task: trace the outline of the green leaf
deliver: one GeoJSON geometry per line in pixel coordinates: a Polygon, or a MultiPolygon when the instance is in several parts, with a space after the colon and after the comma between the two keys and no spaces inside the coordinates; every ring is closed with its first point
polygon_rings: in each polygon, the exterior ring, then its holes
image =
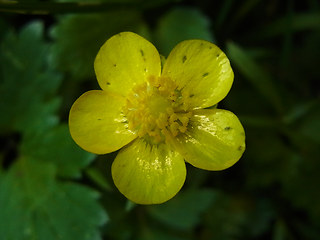
{"type": "Polygon", "coordinates": [[[98,194],[94,191],[78,184],[70,183],[63,183],[55,181],[55,168],[52,164],[43,163],[29,159],[20,159],[9,171],[3,178],[0,184],[0,206],[3,206],[0,213],[0,235],[3,240],[18,240],[39,239],[54,240],[59,239],[96,240],[101,239],[99,235],[98,227],[107,221],[107,216],[97,201],[98,194]]]}
{"type": "Polygon", "coordinates": [[[284,240],[288,238],[287,227],[283,220],[278,219],[276,223],[275,224],[272,237],[272,240],[284,240]]]}
{"type": "Polygon", "coordinates": [[[96,184],[103,189],[107,191],[112,191],[112,189],[111,185],[108,181],[105,175],[104,175],[97,169],[93,167],[90,168],[85,170],[87,171],[85,172],[88,177],[89,178],[96,184]]]}
{"type": "Polygon", "coordinates": [[[261,30],[260,32],[256,32],[255,35],[262,38],[278,36],[278,35],[282,35],[286,32],[288,28],[290,28],[292,32],[304,31],[309,30],[320,30],[320,16],[319,12],[307,12],[309,13],[304,13],[296,14],[291,17],[290,21],[288,21],[288,16],[285,16],[278,19],[274,21],[270,24],[264,27],[260,28],[261,30]]]}
{"type": "Polygon", "coordinates": [[[290,161],[290,156],[291,154],[290,149],[281,138],[278,132],[281,127],[280,123],[278,127],[266,126],[257,128],[257,126],[249,125],[246,130],[247,138],[247,145],[252,147],[246,149],[246,161],[243,162],[244,166],[244,173],[246,177],[246,182],[247,186],[254,187],[258,189],[271,187],[279,182],[283,176],[287,176],[290,172],[288,168],[290,161]]]}
{"type": "Polygon", "coordinates": [[[263,116],[255,116],[245,115],[242,115],[238,116],[241,121],[245,126],[263,128],[268,128],[272,129],[280,128],[281,124],[281,122],[277,119],[271,117],[267,115],[263,116]]]}
{"type": "Polygon", "coordinates": [[[320,128],[320,112],[319,103],[313,106],[304,117],[287,129],[285,133],[288,137],[292,146],[291,156],[281,159],[286,162],[287,167],[282,172],[281,178],[282,182],[282,194],[298,209],[303,209],[310,219],[309,225],[312,224],[318,225],[319,230],[320,216],[320,204],[314,204],[314,199],[320,199],[320,193],[318,189],[319,188],[320,150],[319,146],[320,142],[319,134],[320,128]]]}
{"type": "Polygon", "coordinates": [[[52,97],[61,83],[61,76],[51,70],[47,64],[47,60],[49,45],[43,41],[43,33],[44,27],[41,22],[33,22],[23,28],[18,35],[12,32],[8,33],[3,40],[0,47],[0,72],[1,76],[0,89],[0,110],[1,114],[0,123],[0,129],[4,131],[13,130],[24,132],[33,131],[39,131],[55,124],[57,120],[55,113],[60,104],[59,99],[52,97]]]}
{"type": "Polygon", "coordinates": [[[233,24],[237,24],[241,22],[242,21],[244,17],[248,16],[251,11],[253,11],[254,7],[262,0],[245,0],[241,2],[240,6],[237,7],[235,12],[233,13],[232,22],[233,24]]]}
{"type": "Polygon", "coordinates": [[[227,50],[228,56],[231,60],[231,64],[235,65],[239,70],[246,78],[265,98],[279,113],[282,108],[281,97],[280,99],[280,94],[275,86],[271,75],[256,63],[249,55],[248,53],[239,46],[234,43],[230,42],[227,45],[227,50]]]}
{"type": "Polygon", "coordinates": [[[246,195],[241,194],[237,195],[229,195],[219,192],[210,208],[206,212],[204,219],[208,230],[207,235],[211,237],[207,239],[231,240],[238,239],[260,239],[256,236],[262,236],[269,228],[272,223],[274,213],[269,202],[261,197],[257,200],[251,198],[246,195]]]}
{"type": "Polygon", "coordinates": [[[3,37],[7,31],[8,31],[9,27],[6,21],[5,22],[3,18],[0,18],[0,39],[1,41],[3,37]]]}
{"type": "MultiPolygon", "coordinates": [[[[296,103],[288,112],[283,118],[284,123],[291,124],[306,117],[309,113],[315,110],[316,111],[318,110],[320,105],[320,101],[316,99],[317,100],[313,100],[305,102],[299,103],[301,102],[296,103]]],[[[315,132],[315,128],[311,131],[315,132]]],[[[312,112],[315,113],[317,112],[312,112]]]]}
{"type": "Polygon", "coordinates": [[[30,157],[39,161],[50,162],[54,164],[57,168],[57,174],[62,177],[79,178],[81,175],[81,169],[85,168],[94,158],[94,155],[83,150],[75,144],[70,135],[67,124],[62,124],[47,131],[43,133],[37,135],[33,134],[28,135],[23,139],[21,147],[21,152],[22,156],[30,157]]]}
{"type": "Polygon", "coordinates": [[[151,226],[144,226],[143,232],[142,230],[140,235],[138,239],[141,240],[151,240],[149,239],[156,240],[190,240],[190,238],[186,238],[179,236],[175,236],[179,234],[175,234],[172,230],[171,232],[166,229],[159,229],[159,226],[156,225],[156,226],[149,227],[151,226]]]}
{"type": "Polygon", "coordinates": [[[298,155],[294,155],[288,159],[288,166],[282,177],[282,193],[285,198],[291,201],[292,205],[297,209],[303,210],[309,219],[310,223],[317,225],[319,230],[320,216],[320,207],[318,204],[314,204],[314,199],[320,199],[319,184],[319,176],[320,162],[319,164],[320,155],[319,144],[313,144],[306,139],[300,139],[305,141],[307,146],[298,146],[303,148],[303,152],[298,155]]]}
{"type": "Polygon", "coordinates": [[[201,215],[209,206],[212,202],[216,195],[214,191],[208,190],[207,189],[195,190],[192,189],[187,191],[179,193],[176,197],[169,201],[163,204],[148,207],[149,212],[151,216],[173,228],[184,230],[189,229],[195,226],[199,222],[201,215]]]}
{"type": "Polygon", "coordinates": [[[193,8],[179,7],[171,10],[159,20],[158,27],[155,33],[156,38],[158,45],[160,53],[168,57],[168,55],[175,45],[184,40],[191,39],[201,39],[210,41],[214,41],[213,37],[210,31],[210,23],[209,19],[198,10],[193,8]]]}
{"type": "Polygon", "coordinates": [[[217,14],[218,14],[216,19],[216,23],[215,23],[217,27],[221,27],[222,23],[226,20],[229,13],[233,4],[234,0],[225,0],[227,1],[223,1],[222,5],[219,10],[217,14]]]}
{"type": "Polygon", "coordinates": [[[320,102],[319,100],[317,105],[313,105],[317,107],[314,107],[312,112],[311,112],[306,116],[304,118],[300,128],[298,131],[303,135],[311,139],[317,143],[320,144],[320,112],[319,108],[320,106],[320,102]]]}
{"type": "Polygon", "coordinates": [[[70,74],[72,79],[77,80],[82,80],[88,78],[94,78],[94,70],[93,65],[95,57],[99,49],[108,38],[117,33],[130,30],[135,32],[139,31],[142,23],[142,21],[139,13],[135,11],[124,10],[122,11],[114,11],[101,14],[68,15],[58,19],[58,24],[54,26],[51,32],[52,37],[55,41],[53,46],[51,59],[52,63],[57,69],[70,74]]]}
{"type": "Polygon", "coordinates": [[[32,134],[45,132],[45,131],[58,124],[60,118],[56,114],[61,104],[61,99],[57,97],[53,98],[53,99],[42,102],[33,103],[33,108],[27,109],[29,110],[25,112],[21,111],[19,115],[19,108],[12,108],[15,112],[14,114],[19,116],[15,116],[16,123],[15,124],[15,129],[26,134],[32,134]],[[27,115],[22,115],[25,113],[27,115]]]}

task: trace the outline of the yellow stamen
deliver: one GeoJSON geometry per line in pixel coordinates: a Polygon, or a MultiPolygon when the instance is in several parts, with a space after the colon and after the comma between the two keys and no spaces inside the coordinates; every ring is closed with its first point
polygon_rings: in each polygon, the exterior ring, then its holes
{"type": "Polygon", "coordinates": [[[150,140],[154,143],[158,143],[166,141],[167,138],[171,138],[187,131],[189,120],[192,114],[187,103],[183,102],[184,98],[173,81],[167,77],[160,77],[150,76],[147,82],[134,87],[128,97],[126,106],[124,107],[123,112],[128,120],[128,126],[130,130],[137,132],[139,137],[144,137],[150,140]]]}

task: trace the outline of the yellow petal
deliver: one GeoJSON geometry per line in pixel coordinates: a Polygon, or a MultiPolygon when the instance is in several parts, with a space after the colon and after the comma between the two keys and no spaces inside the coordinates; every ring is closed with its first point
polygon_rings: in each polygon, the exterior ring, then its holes
{"type": "Polygon", "coordinates": [[[165,63],[163,71],[163,76],[168,76],[178,85],[178,89],[182,89],[182,92],[185,99],[190,98],[190,108],[204,108],[209,107],[219,102],[226,96],[230,89],[232,84],[234,75],[227,57],[217,46],[209,42],[202,40],[188,40],[180,43],[173,49],[165,63]]]}
{"type": "Polygon", "coordinates": [[[156,204],[164,202],[170,199],[180,190],[184,183],[186,175],[186,168],[184,160],[179,153],[170,150],[167,145],[162,144],[158,145],[151,145],[140,138],[139,138],[121,150],[114,161],[112,167],[112,174],[114,182],[120,192],[133,202],[140,204],[156,204]]]}
{"type": "Polygon", "coordinates": [[[77,99],[70,110],[69,121],[69,127],[71,135],[75,142],[81,147],[87,151],[98,154],[110,153],[119,149],[130,142],[136,137],[135,134],[127,129],[128,125],[125,118],[121,115],[122,107],[125,103],[125,99],[123,97],[113,94],[113,95],[100,90],[93,90],[85,93],[77,99]]]}
{"type": "Polygon", "coordinates": [[[161,72],[161,63],[159,54],[155,47],[148,41],[135,33],[129,32],[122,32],[112,37],[104,43],[104,44],[100,49],[95,59],[94,66],[99,85],[104,90],[115,92],[123,96],[127,96],[128,93],[134,85],[144,82],[149,75],[159,76],[161,72]]]}
{"type": "Polygon", "coordinates": [[[245,135],[243,127],[237,117],[233,113],[226,110],[216,109],[211,110],[207,109],[196,111],[195,115],[190,120],[188,130],[185,134],[181,135],[176,138],[174,143],[177,149],[185,159],[186,161],[199,168],[209,170],[223,170],[235,164],[241,157],[245,149],[245,135]]]}

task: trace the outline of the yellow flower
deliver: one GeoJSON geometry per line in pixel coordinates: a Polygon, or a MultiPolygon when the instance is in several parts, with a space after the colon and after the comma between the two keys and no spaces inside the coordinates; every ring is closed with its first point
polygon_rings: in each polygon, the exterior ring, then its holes
{"type": "Polygon", "coordinates": [[[230,90],[234,76],[228,58],[217,46],[209,42],[201,40],[191,40],[183,41],[174,48],[165,62],[162,69],[159,54],[155,47],[149,42],[135,33],[129,32],[123,32],[112,37],[102,46],[95,59],[94,66],[98,82],[102,90],[93,90],[85,93],[77,99],[70,110],[69,123],[70,131],[73,138],[78,145],[87,151],[98,154],[105,154],[121,149],[112,164],[112,177],[119,191],[132,201],[141,204],[153,204],[165,202],[174,196],[183,186],[186,176],[185,160],[197,168],[209,170],[222,170],[231,166],[239,160],[245,150],[245,136],[243,127],[236,116],[232,113],[226,110],[207,108],[216,104],[224,98],[230,90]]]}

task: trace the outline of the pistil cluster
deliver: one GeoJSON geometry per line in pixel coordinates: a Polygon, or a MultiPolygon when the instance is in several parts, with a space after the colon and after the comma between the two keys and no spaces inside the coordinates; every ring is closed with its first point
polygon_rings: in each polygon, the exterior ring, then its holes
{"type": "Polygon", "coordinates": [[[143,137],[155,143],[160,143],[187,131],[188,126],[192,112],[188,110],[188,104],[183,101],[184,98],[174,82],[169,77],[160,77],[150,76],[147,81],[134,87],[132,91],[128,96],[126,105],[123,110],[124,115],[127,117],[129,129],[137,133],[139,137],[143,137]]]}

